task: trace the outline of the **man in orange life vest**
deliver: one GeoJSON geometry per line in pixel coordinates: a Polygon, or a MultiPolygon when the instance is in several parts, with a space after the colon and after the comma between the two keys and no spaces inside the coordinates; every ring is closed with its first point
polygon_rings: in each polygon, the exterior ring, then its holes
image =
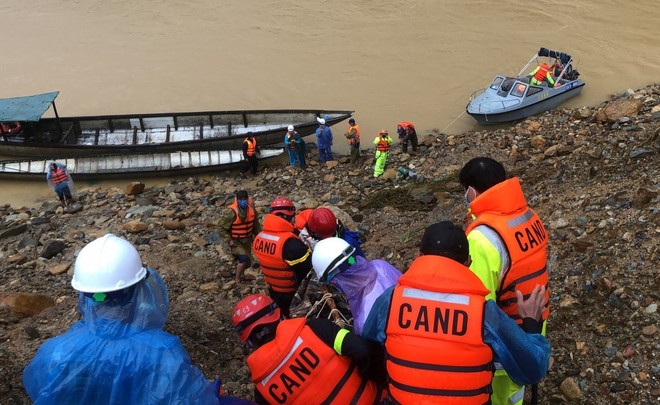
{"type": "Polygon", "coordinates": [[[426,403],[489,404],[494,361],[499,362],[519,384],[537,383],[547,372],[551,347],[541,333],[540,317],[545,303],[544,288],[538,285],[526,301],[517,291],[518,309],[524,324],[524,331],[491,300],[486,300],[487,290],[479,279],[468,267],[470,259],[467,239],[463,230],[450,222],[445,221],[430,225],[423,234],[419,256],[399,279],[396,285],[385,291],[375,302],[364,326],[362,336],[383,343],[385,347],[389,392],[395,403],[407,404],[426,403]]]}
{"type": "MultiPolygon", "coordinates": [[[[471,160],[460,170],[459,179],[466,191],[466,203],[469,207],[467,233],[472,261],[470,268],[481,280],[489,291],[487,299],[496,301],[499,307],[521,326],[523,320],[518,316],[515,289],[520,290],[526,297],[538,285],[546,286],[546,299],[548,299],[547,241],[548,235],[541,220],[535,212],[527,206],[518,178],[506,179],[506,173],[502,164],[488,157],[479,157],[471,160]]],[[[493,380],[493,404],[522,404],[524,389],[511,381],[503,370],[498,369],[493,380]]],[[[549,306],[543,311],[544,333],[546,320],[549,314],[549,306]]]]}
{"type": "Polygon", "coordinates": [[[291,303],[300,284],[305,278],[312,268],[311,251],[298,237],[295,233],[293,222],[295,214],[295,206],[287,197],[277,197],[270,205],[270,213],[264,216],[263,229],[256,237],[252,246],[253,252],[259,261],[264,278],[269,287],[269,294],[277,304],[284,316],[289,317],[289,311],[291,303]]]}
{"type": "Polygon", "coordinates": [[[348,122],[349,126],[346,133],[344,135],[347,139],[349,143],[350,153],[350,164],[357,164],[359,160],[360,156],[360,130],[359,125],[357,125],[354,118],[350,118],[348,122]]]}
{"type": "Polygon", "coordinates": [[[544,62],[534,70],[530,74],[531,77],[530,82],[531,85],[541,86],[546,80],[551,86],[555,86],[555,82],[551,75],[550,70],[552,69],[544,62]]]}
{"type": "Polygon", "coordinates": [[[244,176],[250,168],[253,175],[257,175],[258,161],[258,157],[260,154],[259,148],[252,132],[248,132],[247,136],[243,142],[243,148],[244,165],[241,171],[241,175],[244,176]]]}
{"type": "Polygon", "coordinates": [[[66,212],[73,203],[73,196],[69,184],[70,178],[66,166],[60,163],[52,162],[47,173],[47,180],[49,185],[53,188],[66,212]]]}
{"type": "Polygon", "coordinates": [[[252,199],[248,197],[247,191],[243,190],[237,191],[233,202],[224,213],[219,222],[219,234],[228,243],[232,254],[238,261],[235,275],[237,284],[245,280],[244,271],[251,266],[251,249],[254,236],[258,234],[261,230],[258,214],[254,208],[252,199]]]}
{"type": "Polygon", "coordinates": [[[383,351],[381,346],[362,338],[346,329],[342,329],[327,319],[313,319],[297,318],[281,321],[279,308],[270,298],[262,294],[254,294],[243,299],[235,306],[232,316],[232,321],[240,340],[255,350],[247,359],[255,389],[255,401],[259,404],[360,404],[371,405],[379,402],[384,383],[383,351]]]}
{"type": "Polygon", "coordinates": [[[403,121],[398,123],[397,128],[398,137],[402,148],[402,152],[406,153],[408,148],[408,143],[410,142],[413,152],[416,152],[418,147],[418,137],[414,126],[411,122],[403,121]]]}

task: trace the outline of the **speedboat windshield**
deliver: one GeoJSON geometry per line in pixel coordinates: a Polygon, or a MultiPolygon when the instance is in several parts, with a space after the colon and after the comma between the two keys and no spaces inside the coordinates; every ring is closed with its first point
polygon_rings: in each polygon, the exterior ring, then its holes
{"type": "Polygon", "coordinates": [[[490,86],[490,88],[494,90],[498,90],[500,86],[504,79],[503,77],[499,76],[497,76],[493,81],[490,86]]]}

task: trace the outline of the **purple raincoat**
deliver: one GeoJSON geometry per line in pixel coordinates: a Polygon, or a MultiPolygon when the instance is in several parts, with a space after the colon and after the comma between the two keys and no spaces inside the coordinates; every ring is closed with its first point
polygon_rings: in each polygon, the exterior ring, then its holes
{"type": "Polygon", "coordinates": [[[388,288],[396,284],[398,278],[402,275],[400,271],[382,259],[369,261],[363,257],[355,255],[356,263],[344,271],[338,274],[331,280],[331,284],[337,287],[342,293],[346,295],[353,318],[354,332],[360,335],[365,322],[376,299],[388,288]]]}

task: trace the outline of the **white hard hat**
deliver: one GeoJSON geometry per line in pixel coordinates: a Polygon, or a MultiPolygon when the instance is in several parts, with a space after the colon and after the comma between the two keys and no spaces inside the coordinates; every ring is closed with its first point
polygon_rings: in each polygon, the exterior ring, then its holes
{"type": "Polygon", "coordinates": [[[314,247],[312,255],[312,263],[314,271],[321,282],[325,282],[329,275],[333,275],[338,272],[338,267],[354,254],[355,248],[343,239],[335,237],[331,237],[319,241],[314,247]]]}
{"type": "Polygon", "coordinates": [[[147,271],[142,265],[140,257],[134,246],[128,241],[113,234],[108,234],[91,242],[82,249],[75,261],[73,278],[71,282],[72,287],[80,292],[97,293],[116,291],[132,286],[145,278],[147,271]]]}
{"type": "Polygon", "coordinates": [[[317,118],[318,123],[322,125],[325,125],[326,123],[325,119],[323,118],[317,118]]]}
{"type": "Polygon", "coordinates": [[[294,127],[293,125],[289,125],[287,129],[289,132],[294,131],[294,127]]]}

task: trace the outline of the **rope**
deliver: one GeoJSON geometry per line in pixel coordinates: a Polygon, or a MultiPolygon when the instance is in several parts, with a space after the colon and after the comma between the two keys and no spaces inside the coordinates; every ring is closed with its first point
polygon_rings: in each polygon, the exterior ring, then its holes
{"type": "Polygon", "coordinates": [[[325,307],[327,298],[331,298],[333,294],[327,293],[321,297],[321,299],[314,303],[306,315],[305,318],[309,318],[311,314],[315,311],[319,304],[323,304],[318,312],[320,315],[320,313],[324,308],[325,307]]]}
{"type": "Polygon", "coordinates": [[[445,127],[445,128],[439,133],[444,134],[446,130],[447,129],[457,120],[464,114],[467,112],[464,109],[463,112],[460,114],[450,122],[450,124],[445,127]]]}

